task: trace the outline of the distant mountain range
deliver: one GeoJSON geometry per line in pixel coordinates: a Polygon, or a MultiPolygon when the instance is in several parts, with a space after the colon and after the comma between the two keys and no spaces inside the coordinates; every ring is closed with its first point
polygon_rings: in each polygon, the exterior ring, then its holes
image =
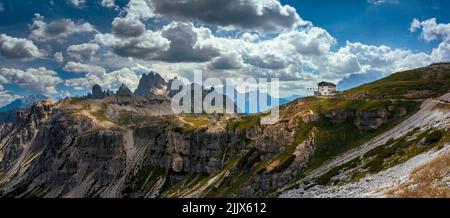
{"type": "Polygon", "coordinates": [[[250,114],[262,112],[266,111],[274,107],[283,105],[295,100],[304,97],[299,95],[294,95],[284,98],[275,98],[269,95],[267,97],[268,102],[267,102],[266,106],[261,108],[258,103],[258,101],[252,103],[256,104],[256,108],[254,108],[250,109],[250,95],[252,94],[256,96],[258,99],[259,93],[260,92],[254,91],[253,92],[249,92],[245,93],[245,101],[243,102],[237,102],[237,97],[233,98],[235,103],[239,109],[240,112],[244,114],[250,114]],[[277,102],[279,103],[274,103],[277,102]]]}
{"type": "Polygon", "coordinates": [[[30,106],[38,101],[46,99],[48,99],[48,97],[43,95],[37,94],[35,95],[31,95],[21,98],[17,99],[6,105],[2,107],[0,107],[0,112],[4,112],[11,111],[17,109],[26,108],[30,106]]]}

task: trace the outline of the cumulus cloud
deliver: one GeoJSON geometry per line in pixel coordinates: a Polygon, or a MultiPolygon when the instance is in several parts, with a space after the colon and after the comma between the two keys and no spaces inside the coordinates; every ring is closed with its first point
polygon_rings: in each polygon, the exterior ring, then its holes
{"type": "Polygon", "coordinates": [[[431,55],[434,62],[443,62],[450,61],[450,42],[446,42],[439,43],[438,47],[433,49],[431,55]]]}
{"type": "Polygon", "coordinates": [[[439,40],[441,41],[437,48],[432,49],[431,58],[433,62],[441,62],[450,61],[450,23],[448,24],[437,23],[437,18],[431,18],[424,21],[419,21],[418,19],[414,19],[410,27],[410,32],[415,32],[421,30],[420,34],[421,38],[428,42],[430,41],[439,40]]]}
{"type": "Polygon", "coordinates": [[[91,60],[93,56],[100,47],[98,44],[92,43],[82,43],[84,44],[72,45],[67,48],[67,53],[69,56],[78,60],[91,60]]]}
{"type": "Polygon", "coordinates": [[[19,38],[12,37],[1,33],[0,38],[0,55],[5,57],[8,58],[29,59],[34,58],[38,58],[44,56],[35,44],[31,41],[27,39],[19,38]]]}
{"type": "Polygon", "coordinates": [[[317,56],[322,55],[328,52],[333,44],[335,44],[335,40],[326,30],[317,27],[307,28],[307,29],[303,31],[293,31],[286,34],[281,34],[281,40],[287,39],[291,45],[293,45],[297,52],[303,55],[309,56],[310,55],[315,55],[317,56]]]}
{"type": "Polygon", "coordinates": [[[410,27],[410,31],[413,32],[417,31],[417,30],[421,29],[421,37],[426,41],[431,41],[441,39],[445,41],[450,41],[450,23],[448,24],[438,24],[436,18],[432,18],[424,21],[419,21],[418,19],[414,19],[410,27]]]}
{"type": "Polygon", "coordinates": [[[356,55],[350,52],[348,47],[344,47],[344,48],[339,49],[339,51],[330,55],[328,59],[328,72],[332,72],[338,74],[347,74],[359,72],[361,68],[358,58],[356,55]]]}
{"type": "Polygon", "coordinates": [[[33,19],[33,23],[31,27],[31,33],[30,38],[37,41],[47,41],[57,39],[55,40],[60,40],[66,38],[71,35],[76,34],[94,32],[96,31],[94,27],[90,24],[86,22],[80,22],[76,23],[70,19],[63,19],[52,21],[49,23],[44,22],[44,17],[39,14],[35,14],[35,18],[33,19]]]}
{"type": "Polygon", "coordinates": [[[68,72],[83,73],[87,73],[97,75],[102,75],[105,73],[105,69],[102,67],[94,65],[89,64],[85,64],[77,62],[70,61],[65,65],[63,69],[68,72]]]}
{"type": "Polygon", "coordinates": [[[220,57],[214,58],[211,62],[210,68],[215,69],[223,69],[221,70],[228,69],[239,69],[244,66],[243,60],[241,55],[237,53],[229,52],[231,53],[226,53],[221,55],[220,57]]]}
{"type": "Polygon", "coordinates": [[[143,19],[145,20],[150,18],[159,17],[153,13],[153,11],[149,6],[146,1],[147,0],[130,0],[127,5],[123,10],[126,15],[127,18],[134,19],[143,19]]]}
{"type": "Polygon", "coordinates": [[[70,3],[74,6],[78,8],[82,7],[85,3],[85,0],[69,0],[69,4],[70,3]]]}
{"type": "Polygon", "coordinates": [[[283,54],[280,54],[275,51],[269,51],[268,49],[260,50],[259,51],[263,51],[262,53],[254,52],[259,50],[256,49],[252,50],[254,53],[249,53],[245,58],[246,63],[250,64],[257,67],[262,68],[275,70],[279,69],[283,69],[287,67],[288,63],[288,61],[283,54]]]}
{"type": "Polygon", "coordinates": [[[1,107],[8,104],[16,99],[22,97],[20,96],[7,91],[3,91],[1,88],[1,84],[0,86],[0,107],[1,107]]]}
{"type": "Polygon", "coordinates": [[[104,89],[115,90],[119,88],[122,83],[123,83],[132,90],[136,89],[138,85],[140,77],[134,71],[129,68],[122,68],[122,69],[108,73],[98,74],[88,73],[85,77],[81,78],[70,79],[65,81],[65,84],[76,89],[89,89],[95,84],[99,84],[104,89]]]}
{"type": "Polygon", "coordinates": [[[305,26],[269,36],[265,33],[246,32],[237,34],[237,37],[224,37],[208,28],[196,26],[189,22],[174,21],[155,31],[146,30],[141,36],[122,38],[112,34],[97,34],[95,42],[111,47],[113,52],[120,57],[130,57],[145,61],[162,61],[160,62],[151,62],[155,69],[159,69],[163,72],[176,72],[184,75],[197,69],[203,69],[210,76],[239,76],[278,77],[282,80],[290,81],[308,78],[316,80],[324,79],[336,82],[344,77],[354,73],[383,72],[387,75],[394,72],[425,66],[437,59],[448,57],[448,49],[447,44],[443,44],[434,50],[432,54],[401,49],[397,49],[382,45],[376,46],[353,42],[349,42],[344,46],[333,50],[337,40],[324,29],[313,26],[305,26]],[[165,67],[161,65],[170,65],[165,67]]]}
{"type": "Polygon", "coordinates": [[[102,0],[101,3],[102,6],[108,8],[116,8],[117,6],[115,4],[115,0],[102,0]]]}
{"type": "Polygon", "coordinates": [[[284,69],[291,65],[303,65],[308,64],[313,68],[317,68],[315,62],[323,62],[324,57],[330,54],[331,47],[335,44],[335,40],[326,30],[316,27],[310,27],[297,30],[293,30],[280,34],[274,38],[252,42],[244,39],[234,47],[238,48],[242,47],[246,48],[240,51],[243,57],[246,64],[247,63],[260,68],[273,69],[284,69]]]}
{"type": "Polygon", "coordinates": [[[173,22],[168,25],[161,30],[161,35],[165,38],[170,42],[169,48],[158,56],[157,59],[166,61],[171,62],[201,62],[208,61],[215,57],[219,55],[218,49],[212,44],[206,43],[201,43],[205,40],[212,37],[212,34],[210,30],[206,28],[196,28],[190,23],[177,22],[173,22]]]}
{"type": "Polygon", "coordinates": [[[280,1],[274,0],[216,0],[212,1],[208,0],[198,0],[194,1],[176,0],[169,1],[161,0],[147,0],[147,2],[155,14],[183,21],[200,21],[205,23],[227,27],[236,27],[246,29],[250,29],[261,30],[270,32],[285,29],[289,29],[299,24],[303,25],[307,23],[301,19],[294,8],[288,5],[281,5],[280,1]]]}
{"type": "Polygon", "coordinates": [[[56,62],[61,63],[64,61],[64,57],[62,53],[63,52],[55,52],[54,57],[56,61],[56,62]]]}
{"type": "Polygon", "coordinates": [[[154,59],[159,53],[168,49],[170,44],[168,40],[161,36],[161,32],[147,31],[139,37],[134,37],[123,39],[116,37],[112,34],[97,34],[94,41],[104,46],[112,48],[113,52],[118,55],[122,57],[129,57],[141,59],[148,60],[154,59]]]}
{"type": "Polygon", "coordinates": [[[421,23],[418,19],[414,18],[412,22],[409,29],[410,32],[414,32],[419,29],[421,28],[421,23]]]}
{"type": "Polygon", "coordinates": [[[246,32],[243,34],[242,35],[242,39],[249,42],[255,42],[259,40],[260,38],[258,34],[254,34],[246,32]]]}
{"type": "Polygon", "coordinates": [[[120,18],[118,17],[113,20],[112,25],[112,32],[115,36],[122,37],[137,37],[142,35],[145,31],[145,26],[139,19],[127,18],[120,18]]]}
{"type": "Polygon", "coordinates": [[[14,84],[26,89],[39,92],[39,93],[52,94],[56,93],[56,90],[55,86],[63,82],[63,80],[59,78],[56,72],[52,70],[49,70],[44,67],[38,68],[29,68],[25,70],[8,68],[0,68],[0,84],[14,84]]]}
{"type": "Polygon", "coordinates": [[[124,57],[131,57],[146,60],[157,60],[169,62],[203,62],[208,61],[219,55],[219,51],[213,44],[208,42],[207,39],[212,38],[212,34],[210,30],[206,28],[195,28],[192,23],[172,22],[160,30],[155,32],[148,30],[144,32],[141,36],[135,37],[122,38],[112,34],[96,34],[95,41],[103,45],[111,47],[115,54],[124,57]]]}
{"type": "Polygon", "coordinates": [[[383,46],[378,46],[368,45],[360,43],[353,43],[347,42],[346,46],[343,49],[357,57],[360,64],[363,69],[367,71],[376,71],[388,73],[392,73],[398,71],[421,67],[427,65],[431,63],[431,59],[430,55],[420,52],[421,53],[416,53],[409,50],[397,49],[382,45],[383,46]]]}

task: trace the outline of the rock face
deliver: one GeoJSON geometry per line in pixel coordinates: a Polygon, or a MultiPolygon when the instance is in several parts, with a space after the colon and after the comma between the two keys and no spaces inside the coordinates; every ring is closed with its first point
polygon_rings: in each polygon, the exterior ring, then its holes
{"type": "Polygon", "coordinates": [[[129,88],[124,84],[122,84],[116,93],[116,95],[123,96],[133,96],[133,94],[129,88]]]}
{"type": "Polygon", "coordinates": [[[387,122],[390,114],[387,110],[380,110],[378,111],[360,111],[356,112],[356,118],[354,122],[354,124],[358,129],[363,130],[369,130],[376,129],[387,122]]]}
{"type": "MultiPolygon", "coordinates": [[[[146,124],[134,129],[119,128],[109,129],[100,128],[88,117],[74,115],[65,111],[52,111],[51,105],[39,105],[19,114],[16,122],[21,134],[11,134],[14,140],[10,140],[4,145],[6,150],[2,151],[3,159],[0,166],[0,172],[5,172],[9,182],[5,184],[0,179],[0,196],[71,197],[88,197],[92,196],[111,197],[119,197],[130,196],[139,197],[159,195],[159,190],[156,186],[156,181],[166,180],[170,183],[179,180],[177,173],[212,174],[219,171],[224,165],[223,158],[228,159],[239,154],[243,145],[225,130],[214,132],[196,131],[186,134],[175,131],[170,127],[163,127],[172,121],[168,118],[156,117],[146,124]],[[22,188],[18,193],[16,184],[20,184],[22,188]],[[147,179],[142,181],[136,177],[147,179]]],[[[7,136],[2,135],[2,140],[7,136]]]]}
{"type": "Polygon", "coordinates": [[[89,99],[101,99],[108,96],[114,95],[115,94],[111,91],[109,90],[103,91],[105,90],[102,90],[101,86],[97,84],[95,84],[92,88],[92,94],[88,94],[87,97],[89,99]]]}
{"type": "Polygon", "coordinates": [[[104,94],[102,89],[100,85],[96,84],[92,87],[92,98],[95,99],[100,99],[104,97],[104,94]]]}
{"type": "Polygon", "coordinates": [[[143,74],[139,82],[138,88],[135,90],[134,95],[137,96],[151,96],[157,94],[164,94],[167,85],[165,81],[159,74],[152,72],[148,74],[143,74]]]}
{"type": "Polygon", "coordinates": [[[4,122],[0,124],[0,144],[4,145],[0,151],[0,171],[5,172],[9,171],[14,174],[18,168],[17,162],[22,162],[25,157],[23,154],[28,152],[40,128],[46,121],[53,112],[51,105],[52,101],[41,101],[27,109],[18,110],[15,116],[9,117],[9,120],[4,120],[4,122]]]}

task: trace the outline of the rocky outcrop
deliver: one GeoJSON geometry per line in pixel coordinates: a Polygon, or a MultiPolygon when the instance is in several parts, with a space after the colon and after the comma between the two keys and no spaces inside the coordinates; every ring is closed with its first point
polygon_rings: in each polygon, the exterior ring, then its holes
{"type": "Polygon", "coordinates": [[[52,105],[52,101],[40,101],[28,109],[18,110],[15,116],[8,122],[0,125],[0,171],[4,172],[10,170],[14,171],[17,170],[17,164],[24,158],[23,155],[24,151],[28,151],[40,128],[53,113],[52,105]]]}
{"type": "Polygon", "coordinates": [[[123,96],[133,96],[133,94],[129,88],[124,84],[122,84],[116,93],[116,95],[123,96]]]}
{"type": "Polygon", "coordinates": [[[24,133],[14,134],[14,139],[5,144],[5,150],[0,167],[1,172],[11,172],[8,176],[9,183],[4,184],[0,181],[0,195],[7,196],[24,196],[53,197],[66,196],[70,197],[109,196],[123,197],[124,195],[143,196],[150,194],[139,188],[153,189],[154,183],[138,184],[137,176],[141,177],[153,172],[156,180],[167,179],[175,183],[179,178],[178,174],[186,173],[211,175],[220,170],[228,159],[237,155],[242,150],[244,145],[224,129],[214,132],[199,130],[191,132],[180,132],[171,127],[172,117],[156,117],[144,125],[131,130],[119,127],[108,129],[98,126],[90,117],[74,115],[70,111],[60,110],[53,112],[50,105],[43,104],[35,106],[28,111],[18,115],[17,124],[29,126],[23,129],[17,128],[24,133]],[[20,174],[12,173],[20,170],[20,174]]]}
{"type": "Polygon", "coordinates": [[[95,84],[92,88],[92,94],[88,94],[87,97],[89,99],[101,99],[105,97],[110,96],[114,94],[112,91],[108,90],[104,91],[105,90],[102,90],[101,86],[97,84],[95,84]]]}
{"type": "Polygon", "coordinates": [[[363,130],[370,130],[379,128],[380,126],[384,124],[388,121],[389,113],[388,111],[383,109],[384,110],[372,111],[357,111],[355,115],[356,117],[354,124],[358,129],[363,130]]]}
{"type": "Polygon", "coordinates": [[[143,74],[139,82],[138,88],[135,90],[134,95],[137,96],[151,96],[157,94],[165,94],[166,88],[167,85],[165,81],[159,74],[152,72],[148,74],[143,74]]]}
{"type": "Polygon", "coordinates": [[[395,106],[391,105],[386,107],[382,107],[376,110],[351,110],[347,111],[341,110],[334,110],[324,115],[331,122],[335,124],[341,124],[347,121],[352,121],[355,127],[360,130],[372,130],[377,129],[390,121],[395,120],[399,120],[407,115],[407,111],[404,107],[400,106],[395,106]]]}
{"type": "Polygon", "coordinates": [[[344,122],[350,117],[354,117],[354,111],[348,111],[338,110],[334,110],[329,113],[325,114],[325,117],[329,118],[331,122],[335,123],[336,124],[340,124],[344,122]]]}
{"type": "Polygon", "coordinates": [[[271,156],[286,148],[284,147],[291,144],[294,140],[294,136],[296,131],[298,130],[296,122],[281,122],[274,125],[266,127],[262,132],[262,134],[258,134],[256,138],[255,143],[256,148],[268,156],[271,156]]]}
{"type": "Polygon", "coordinates": [[[100,85],[96,84],[92,87],[92,98],[95,99],[100,99],[104,97],[104,94],[102,89],[100,85]]]}

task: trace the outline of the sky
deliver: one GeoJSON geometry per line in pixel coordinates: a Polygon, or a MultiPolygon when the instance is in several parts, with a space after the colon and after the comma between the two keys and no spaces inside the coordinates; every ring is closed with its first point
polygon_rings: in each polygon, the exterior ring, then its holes
{"type": "Polygon", "coordinates": [[[432,63],[450,61],[450,14],[445,11],[450,5],[450,1],[428,0],[254,0],[129,0],[0,0],[0,106],[27,95],[40,93],[56,99],[69,96],[85,95],[94,84],[99,84],[105,89],[115,90],[123,83],[133,90],[137,87],[141,73],[158,72],[167,80],[176,76],[190,79],[194,70],[202,70],[205,78],[217,77],[222,78],[280,78],[280,97],[309,94],[307,90],[320,81],[343,82],[348,86],[387,76],[395,72],[421,67],[432,63]]]}

